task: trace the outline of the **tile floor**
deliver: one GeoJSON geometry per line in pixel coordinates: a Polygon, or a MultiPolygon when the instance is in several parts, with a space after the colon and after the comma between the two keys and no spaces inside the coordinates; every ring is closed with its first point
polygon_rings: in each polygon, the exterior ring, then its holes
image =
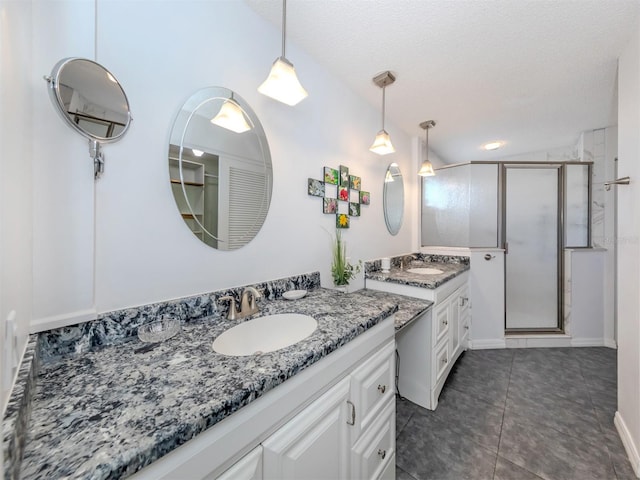
{"type": "Polygon", "coordinates": [[[616,405],[616,350],[605,348],[558,348],[554,349],[516,349],[468,351],[459,358],[442,391],[437,409],[433,412],[401,399],[397,399],[397,445],[396,476],[397,480],[450,479],[539,480],[636,479],[613,422],[616,405]]]}

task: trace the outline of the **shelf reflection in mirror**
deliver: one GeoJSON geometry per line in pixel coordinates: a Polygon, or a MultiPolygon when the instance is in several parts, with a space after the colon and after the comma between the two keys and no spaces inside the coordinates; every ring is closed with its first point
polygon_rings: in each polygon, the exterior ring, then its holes
{"type": "Polygon", "coordinates": [[[169,167],[171,186],[180,215],[196,237],[209,246],[222,250],[232,250],[240,248],[248,243],[255,237],[265,221],[272,193],[272,164],[266,136],[258,118],[249,105],[233,91],[222,87],[209,87],[198,91],[189,98],[178,114],[171,132],[169,150],[169,167]],[[212,122],[219,114],[223,106],[231,103],[238,107],[237,112],[249,128],[238,132],[212,122]]]}
{"type": "Polygon", "coordinates": [[[385,221],[388,230],[392,235],[396,235],[402,226],[404,209],[404,191],[403,178],[399,166],[395,163],[391,163],[388,168],[385,175],[383,194],[383,206],[385,221]]]}

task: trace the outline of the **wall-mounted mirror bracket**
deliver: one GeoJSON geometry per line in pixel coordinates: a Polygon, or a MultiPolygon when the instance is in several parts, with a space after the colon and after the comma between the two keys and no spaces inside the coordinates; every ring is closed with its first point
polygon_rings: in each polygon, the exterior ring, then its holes
{"type": "Polygon", "coordinates": [[[98,179],[104,171],[104,158],[100,144],[114,142],[124,135],[132,121],[128,100],[119,82],[105,67],[93,61],[80,58],[67,58],[58,62],[54,67],[51,74],[43,77],[47,81],[49,94],[55,109],[68,126],[89,140],[89,152],[94,164],[94,179],[98,179]]]}
{"type": "Polygon", "coordinates": [[[89,140],[89,149],[90,155],[93,160],[94,164],[94,179],[99,179],[104,171],[104,158],[101,149],[100,143],[95,140],[89,140]]]}

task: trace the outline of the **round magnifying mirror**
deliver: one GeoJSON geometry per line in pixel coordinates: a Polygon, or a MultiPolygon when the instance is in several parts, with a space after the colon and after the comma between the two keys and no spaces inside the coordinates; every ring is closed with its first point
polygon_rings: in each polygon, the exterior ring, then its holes
{"type": "Polygon", "coordinates": [[[388,230],[392,235],[396,235],[399,231],[402,225],[404,208],[404,190],[402,174],[398,165],[392,162],[388,168],[385,175],[383,194],[383,205],[385,221],[388,230]]]}
{"type": "Polygon", "coordinates": [[[198,91],[188,99],[176,118],[171,132],[169,150],[169,171],[174,198],[181,216],[194,235],[209,246],[222,250],[232,250],[240,248],[250,242],[257,234],[265,221],[271,199],[273,174],[270,153],[265,133],[257,116],[248,104],[233,91],[222,87],[209,87],[198,91]]]}
{"type": "Polygon", "coordinates": [[[100,143],[108,143],[119,139],[129,128],[131,121],[131,116],[128,99],[121,85],[111,73],[101,65],[91,60],[79,58],[66,58],[57,63],[52,70],[51,76],[46,78],[50,86],[49,90],[52,101],[58,112],[68,125],[88,139],[100,143]]]}

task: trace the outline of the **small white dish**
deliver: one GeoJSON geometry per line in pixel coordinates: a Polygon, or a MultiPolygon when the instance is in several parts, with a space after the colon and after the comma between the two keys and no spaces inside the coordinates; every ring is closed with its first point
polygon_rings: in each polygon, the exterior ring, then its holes
{"type": "Polygon", "coordinates": [[[283,292],[282,297],[288,300],[294,300],[302,298],[307,294],[307,290],[290,290],[292,291],[283,292]]]}

